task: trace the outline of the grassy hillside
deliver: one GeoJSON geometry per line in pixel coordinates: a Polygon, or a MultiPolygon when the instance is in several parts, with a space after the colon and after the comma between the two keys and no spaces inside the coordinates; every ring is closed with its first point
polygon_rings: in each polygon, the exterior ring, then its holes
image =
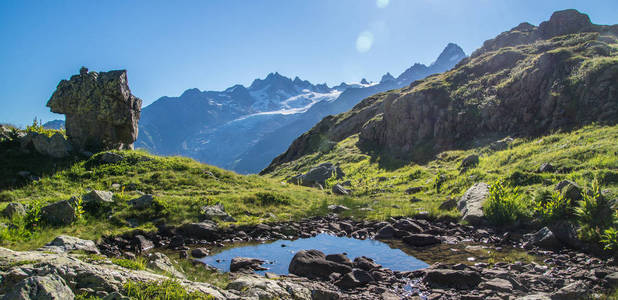
{"type": "Polygon", "coordinates": [[[223,203],[226,211],[242,224],[294,219],[326,212],[325,204],[333,198],[322,191],[283,183],[278,180],[256,176],[244,176],[181,157],[157,157],[141,151],[122,151],[114,152],[126,158],[121,162],[109,164],[99,163],[100,153],[87,160],[56,160],[10,151],[5,162],[8,169],[29,170],[41,179],[21,186],[6,188],[0,192],[0,210],[4,209],[9,201],[17,201],[35,208],[49,203],[68,199],[74,196],[80,197],[91,189],[113,191],[115,203],[100,215],[85,212],[80,220],[69,226],[53,227],[40,224],[28,227],[28,216],[22,220],[0,219],[0,223],[19,225],[0,229],[0,246],[21,249],[38,247],[62,233],[94,240],[104,234],[119,233],[136,228],[151,230],[159,223],[176,224],[187,222],[197,222],[201,206],[223,203]],[[156,204],[145,210],[132,209],[127,202],[140,196],[140,192],[154,194],[156,204]]]}
{"type": "Polygon", "coordinates": [[[591,125],[572,132],[551,134],[540,138],[528,139],[514,139],[507,149],[500,151],[494,151],[489,144],[464,151],[447,151],[436,155],[434,159],[424,164],[400,161],[378,153],[364,153],[357,147],[358,135],[354,135],[338,143],[333,149],[304,156],[297,160],[283,164],[277,167],[270,176],[281,181],[308,170],[313,166],[326,162],[338,164],[346,175],[340,180],[329,180],[328,184],[343,183],[350,180],[353,197],[345,200],[354,207],[372,207],[374,211],[365,212],[366,216],[372,218],[383,218],[393,215],[410,215],[424,210],[434,215],[452,214],[457,215],[456,211],[439,211],[438,206],[445,200],[460,196],[473,184],[480,181],[492,183],[500,179],[506,186],[517,187],[525,194],[524,198],[533,209],[535,195],[543,191],[552,192],[555,184],[562,180],[571,180],[585,187],[591,185],[594,180],[598,180],[607,198],[613,199],[618,196],[618,126],[605,126],[591,125]],[[473,154],[479,155],[479,164],[466,170],[460,168],[461,161],[466,157],[473,154]],[[556,167],[556,172],[539,173],[538,169],[544,163],[550,163],[556,167]],[[420,191],[409,194],[405,191],[413,187],[421,187],[420,191]]]}

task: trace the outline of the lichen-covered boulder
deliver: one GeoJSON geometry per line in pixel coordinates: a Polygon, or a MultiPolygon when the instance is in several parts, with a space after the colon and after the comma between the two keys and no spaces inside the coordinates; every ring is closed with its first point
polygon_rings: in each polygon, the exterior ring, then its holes
{"type": "Polygon", "coordinates": [[[45,276],[31,276],[16,284],[2,299],[21,299],[25,300],[36,299],[74,299],[75,295],[69,287],[63,278],[55,274],[49,274],[45,276]]]}
{"type": "Polygon", "coordinates": [[[89,72],[83,66],[79,75],[72,76],[70,80],[62,80],[46,105],[51,108],[52,112],[66,114],[66,132],[72,145],[80,151],[85,150],[95,152],[112,149],[132,149],[138,134],[138,121],[140,116],[142,100],[131,94],[128,84],[126,70],[117,70],[106,72],[89,72]]]}

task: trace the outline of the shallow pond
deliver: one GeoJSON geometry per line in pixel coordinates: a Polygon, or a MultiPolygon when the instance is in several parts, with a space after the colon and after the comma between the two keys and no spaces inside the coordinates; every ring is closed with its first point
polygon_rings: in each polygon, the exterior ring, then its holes
{"type": "Polygon", "coordinates": [[[231,259],[235,257],[246,257],[262,259],[267,262],[263,265],[270,272],[278,274],[288,274],[288,267],[291,260],[296,253],[301,250],[316,249],[328,254],[345,253],[352,260],[356,257],[365,256],[371,258],[384,267],[399,271],[410,271],[425,268],[428,264],[386,243],[374,240],[362,240],[345,237],[338,237],[326,234],[320,234],[314,237],[294,240],[280,240],[268,243],[258,244],[233,245],[234,248],[223,248],[221,252],[199,259],[203,262],[226,272],[229,271],[231,259]]]}

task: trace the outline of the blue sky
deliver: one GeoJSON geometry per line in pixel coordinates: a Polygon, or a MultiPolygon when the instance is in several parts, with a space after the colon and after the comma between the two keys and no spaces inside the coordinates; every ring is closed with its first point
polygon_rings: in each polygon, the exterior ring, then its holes
{"type": "Polygon", "coordinates": [[[254,79],[275,71],[290,77],[297,76],[315,83],[337,84],[342,81],[377,80],[386,72],[397,75],[415,62],[431,63],[448,42],[457,43],[469,54],[486,40],[525,21],[536,25],[550,16],[554,10],[575,8],[590,15],[593,22],[599,24],[618,24],[618,1],[511,0],[318,0],[304,1],[286,0],[132,1],[115,0],[99,1],[42,1],[0,0],[0,123],[7,122],[24,126],[36,116],[46,121],[63,117],[52,113],[44,106],[60,80],[68,78],[84,65],[93,70],[127,69],[132,92],[148,104],[162,96],[177,96],[187,89],[196,87],[202,90],[221,90],[237,83],[248,85],[254,79]]]}

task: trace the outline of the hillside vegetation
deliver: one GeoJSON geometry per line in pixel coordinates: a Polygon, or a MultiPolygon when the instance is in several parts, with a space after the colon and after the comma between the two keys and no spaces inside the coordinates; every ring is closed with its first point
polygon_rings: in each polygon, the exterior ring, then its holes
{"type": "MultiPolygon", "coordinates": [[[[29,206],[28,214],[22,219],[14,220],[0,219],[0,223],[18,225],[0,228],[0,245],[18,249],[39,247],[61,233],[89,239],[96,239],[103,235],[116,234],[135,229],[154,230],[156,225],[166,224],[171,225],[190,221],[196,222],[203,206],[221,203],[225,208],[240,224],[257,223],[280,220],[286,220],[325,213],[324,203],[331,201],[331,196],[313,189],[283,183],[279,181],[254,175],[244,176],[200,163],[188,158],[154,156],[142,151],[113,151],[125,158],[118,163],[102,163],[99,158],[106,153],[99,153],[86,160],[74,159],[56,160],[11,150],[2,155],[2,162],[7,170],[30,170],[32,178],[0,191],[0,211],[10,202],[20,202],[29,206]],[[109,213],[99,215],[88,211],[81,212],[81,218],[71,225],[58,227],[43,224],[37,217],[41,207],[47,204],[75,197],[79,198],[91,190],[114,191],[114,203],[106,209],[109,213]],[[146,209],[131,208],[129,200],[140,197],[143,193],[154,194],[155,204],[146,209]]],[[[6,171],[5,180],[17,173],[6,171]]]]}

